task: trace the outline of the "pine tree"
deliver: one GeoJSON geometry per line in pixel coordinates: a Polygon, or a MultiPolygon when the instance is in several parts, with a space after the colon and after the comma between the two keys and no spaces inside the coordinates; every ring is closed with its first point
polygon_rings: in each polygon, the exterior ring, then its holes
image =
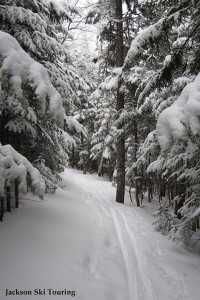
{"type": "MultiPolygon", "coordinates": [[[[124,72],[125,79],[132,80],[133,92],[133,97],[137,98],[136,114],[139,122],[139,115],[150,121],[148,128],[151,132],[144,131],[145,121],[141,120],[142,136],[139,142],[136,161],[127,163],[131,166],[128,173],[137,168],[142,171],[144,184],[149,187],[150,181],[153,190],[157,184],[159,200],[164,195],[169,198],[169,204],[174,206],[174,211],[178,218],[181,218],[181,222],[176,223],[176,218],[172,217],[169,229],[171,238],[187,244],[198,226],[199,215],[198,210],[199,204],[197,194],[198,183],[194,178],[198,169],[197,159],[198,155],[196,140],[198,133],[198,122],[196,116],[198,109],[195,104],[196,112],[182,113],[188,109],[184,109],[183,99],[187,101],[186,94],[190,89],[190,85],[196,89],[198,77],[191,83],[199,71],[198,63],[194,66],[193,62],[198,57],[198,28],[199,4],[191,1],[156,1],[149,3],[144,1],[137,7],[144,17],[143,28],[135,37],[125,59],[124,72]],[[144,172],[146,172],[147,180],[145,180],[144,172]],[[189,113],[190,118],[186,119],[189,113]]],[[[164,230],[166,223],[162,221],[162,215],[165,219],[167,211],[161,209],[161,219],[159,227],[164,230]]],[[[190,102],[186,102],[189,108],[190,102]]]]}
{"type": "Polygon", "coordinates": [[[61,42],[61,37],[67,33],[62,22],[70,20],[70,12],[72,9],[68,6],[59,4],[55,1],[30,1],[14,0],[12,1],[2,1],[0,7],[0,30],[6,33],[1,35],[4,43],[5,38],[13,42],[13,48],[17,49],[12,56],[8,50],[2,48],[1,54],[3,59],[1,67],[1,87],[2,99],[1,110],[2,114],[1,121],[1,133],[2,138],[1,142],[5,144],[9,143],[36,165],[46,179],[47,185],[47,190],[55,190],[55,183],[59,180],[58,172],[61,172],[68,158],[69,152],[76,143],[69,134],[73,126],[76,133],[76,123],[68,120],[68,116],[72,114],[72,109],[79,100],[77,92],[77,85],[85,86],[85,84],[69,61],[69,58],[64,46],[61,42]],[[10,60],[14,63],[13,67],[6,62],[10,60]],[[6,55],[6,60],[4,60],[4,55],[6,55]],[[70,129],[68,125],[70,122],[70,129]]]}
{"type": "MultiPolygon", "coordinates": [[[[125,183],[125,138],[124,134],[122,134],[118,137],[117,144],[117,185],[116,202],[123,203],[124,203],[125,183]]],[[[123,65],[124,56],[123,47],[123,29],[122,14],[123,16],[122,9],[122,1],[120,0],[116,0],[116,17],[117,21],[116,28],[117,26],[116,37],[116,67],[120,69],[123,65]]],[[[122,89],[121,79],[119,79],[117,91],[116,108],[119,113],[121,113],[124,108],[124,95],[122,89]]],[[[123,128],[123,123],[119,124],[117,129],[120,130],[123,128]]]]}

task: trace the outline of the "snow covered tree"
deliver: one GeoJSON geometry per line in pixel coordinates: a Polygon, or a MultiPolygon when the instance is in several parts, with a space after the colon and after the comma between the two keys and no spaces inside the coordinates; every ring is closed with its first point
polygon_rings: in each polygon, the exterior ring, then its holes
{"type": "Polygon", "coordinates": [[[27,156],[32,162],[34,159],[34,155],[37,155],[37,140],[42,138],[50,143],[50,141],[54,143],[49,134],[52,126],[61,128],[65,118],[65,114],[62,105],[61,96],[53,86],[50,81],[47,71],[42,65],[34,61],[20,46],[16,39],[7,33],[1,31],[0,34],[1,46],[0,50],[1,64],[1,129],[2,131],[1,140],[3,144],[11,144],[20,152],[27,156]],[[31,147],[32,149],[28,148],[27,146],[31,147]]]}
{"type": "Polygon", "coordinates": [[[0,20],[1,40],[3,45],[0,52],[1,62],[1,117],[0,121],[1,125],[1,141],[4,145],[9,143],[36,165],[46,179],[47,185],[47,190],[55,190],[55,183],[59,180],[58,172],[62,171],[67,160],[69,152],[75,142],[69,134],[71,130],[76,132],[76,122],[66,116],[70,116],[75,104],[80,100],[77,91],[77,86],[84,86],[85,84],[71,63],[65,48],[62,42],[63,35],[68,33],[62,23],[70,20],[70,12],[75,10],[74,7],[70,7],[64,2],[38,0],[34,1],[10,0],[12,1],[1,1],[0,10],[0,20]],[[72,129],[74,123],[74,129],[72,129]]]}
{"type": "Polygon", "coordinates": [[[115,119],[116,114],[115,103],[115,98],[112,91],[106,90],[105,89],[107,85],[104,81],[99,87],[99,90],[96,90],[91,96],[93,99],[96,109],[94,129],[94,133],[92,137],[92,143],[91,156],[92,160],[97,162],[97,166],[98,175],[102,176],[106,171],[109,176],[111,181],[113,171],[115,167],[116,161],[116,149],[115,144],[116,128],[113,124],[115,119]]]}
{"type": "MultiPolygon", "coordinates": [[[[90,22],[95,22],[101,20],[102,15],[106,20],[102,25],[100,36],[101,42],[102,42],[101,53],[104,57],[104,73],[102,77],[102,87],[106,90],[114,90],[115,103],[117,112],[117,116],[113,119],[114,123],[109,127],[117,129],[115,133],[115,143],[117,155],[117,188],[116,201],[122,203],[124,202],[125,183],[125,135],[123,114],[124,106],[124,92],[121,77],[123,61],[124,61],[125,49],[124,36],[126,35],[123,29],[124,23],[125,22],[127,27],[128,19],[123,18],[123,1],[116,0],[118,1],[106,1],[106,3],[102,5],[102,1],[98,1],[97,5],[91,11],[88,16],[90,22]]],[[[131,6],[128,0],[129,10],[131,6]]],[[[108,135],[112,136],[111,131],[108,135]]]]}
{"type": "Polygon", "coordinates": [[[27,192],[27,187],[31,187],[33,193],[37,194],[41,198],[43,198],[45,191],[45,183],[41,175],[37,169],[33,167],[31,163],[14,149],[10,145],[6,145],[2,146],[0,143],[0,205],[0,221],[3,221],[5,207],[9,213],[11,210],[12,204],[11,193],[14,188],[14,192],[15,196],[14,199],[15,203],[15,207],[18,208],[19,204],[19,192],[27,192]]]}
{"type": "Polygon", "coordinates": [[[129,165],[131,166],[129,171],[140,168],[142,173],[146,172],[148,181],[143,178],[144,186],[149,188],[149,182],[152,186],[151,190],[157,185],[160,200],[164,194],[169,199],[169,203],[174,206],[174,212],[181,220],[178,224],[171,222],[170,235],[173,239],[187,243],[198,227],[199,217],[198,211],[199,205],[197,194],[199,184],[195,178],[198,167],[197,160],[198,154],[196,138],[198,134],[198,105],[197,97],[189,93],[192,84],[193,90],[197,90],[198,83],[199,64],[195,63],[199,54],[199,38],[198,29],[199,3],[192,1],[151,1],[141,1],[138,10],[144,15],[143,29],[139,31],[132,43],[125,59],[124,70],[124,78],[131,82],[134,87],[133,97],[137,98],[136,114],[146,118],[140,118],[143,136],[139,143],[136,160],[131,165],[131,157],[129,165]],[[145,134],[144,129],[145,122],[142,119],[151,121],[145,134]],[[197,101],[191,105],[192,99],[197,101]],[[191,100],[187,102],[188,94],[191,100]],[[186,117],[183,114],[187,111],[186,117]]]}
{"type": "MultiPolygon", "coordinates": [[[[118,137],[117,144],[117,185],[116,202],[123,203],[124,203],[125,183],[125,137],[123,133],[118,137]]],[[[117,27],[116,36],[116,67],[120,69],[123,65],[124,57],[123,32],[123,23],[122,0],[116,0],[116,18],[117,22],[116,27],[117,27]]],[[[116,108],[119,113],[124,109],[124,93],[122,89],[122,86],[121,79],[119,78],[117,90],[116,108]]],[[[123,124],[119,123],[117,128],[119,131],[123,128],[123,124]]]]}
{"type": "Polygon", "coordinates": [[[78,14],[73,13],[73,18],[68,23],[68,31],[69,33],[64,42],[65,47],[69,53],[72,66],[69,65],[69,68],[74,70],[78,76],[73,89],[78,97],[77,101],[75,101],[75,104],[71,111],[75,120],[81,124],[76,132],[74,130],[73,136],[76,142],[76,147],[73,147],[70,157],[70,164],[75,167],[83,169],[84,173],[87,171],[94,171],[93,162],[89,159],[91,148],[91,141],[94,125],[95,111],[95,107],[93,100],[90,96],[96,87],[97,83],[97,76],[98,70],[95,59],[94,49],[96,42],[91,42],[92,36],[92,32],[96,30],[85,22],[86,21],[87,9],[82,9],[81,4],[73,0],[69,2],[74,4],[78,13],[78,14]]]}

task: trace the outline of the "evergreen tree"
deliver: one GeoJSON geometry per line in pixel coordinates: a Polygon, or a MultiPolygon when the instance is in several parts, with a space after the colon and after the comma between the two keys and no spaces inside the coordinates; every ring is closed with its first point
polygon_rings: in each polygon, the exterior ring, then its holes
{"type": "Polygon", "coordinates": [[[6,32],[1,34],[3,43],[5,39],[13,43],[13,48],[18,50],[12,53],[12,47],[6,49],[2,47],[1,74],[1,91],[2,95],[1,112],[1,142],[5,144],[9,143],[15,147],[15,149],[24,155],[39,168],[42,174],[46,178],[47,190],[55,190],[56,184],[59,178],[58,172],[62,171],[67,160],[69,152],[75,142],[69,134],[71,130],[76,132],[76,123],[68,120],[68,116],[72,114],[72,110],[79,99],[77,86],[83,87],[85,84],[78,74],[76,70],[71,64],[64,45],[61,43],[63,35],[68,33],[62,23],[70,20],[70,12],[75,10],[64,3],[53,1],[31,1],[14,0],[10,1],[2,1],[0,7],[0,28],[1,32],[6,32]],[[74,123],[74,130],[71,129],[74,123]]]}
{"type": "MultiPolygon", "coordinates": [[[[132,96],[137,99],[136,111],[133,115],[137,114],[137,122],[139,122],[142,134],[139,140],[138,150],[134,161],[129,163],[130,167],[128,174],[139,167],[143,190],[148,188],[149,200],[153,190],[157,190],[160,201],[163,196],[168,197],[170,205],[174,205],[174,211],[178,218],[181,218],[181,222],[176,223],[176,219],[172,216],[170,226],[166,223],[168,211],[161,208],[161,217],[158,228],[163,229],[166,225],[168,230],[163,232],[170,231],[170,235],[173,239],[187,243],[198,226],[198,212],[199,204],[196,189],[198,185],[193,176],[199,167],[196,162],[197,152],[196,138],[198,134],[196,117],[198,109],[195,101],[195,112],[191,108],[191,113],[183,114],[188,108],[194,106],[192,99],[197,99],[191,96],[191,102],[187,101],[186,95],[190,90],[190,86],[197,87],[198,77],[191,83],[199,71],[198,62],[194,67],[193,63],[198,55],[199,43],[198,26],[199,4],[192,1],[154,1],[150,3],[143,1],[138,8],[144,17],[143,30],[138,33],[133,41],[125,59],[123,76],[128,84],[132,86],[132,96]],[[145,123],[148,119],[151,126],[146,127],[145,123]],[[187,109],[184,108],[184,100],[187,104],[187,109]]],[[[128,91],[131,88],[126,84],[128,91]]]]}

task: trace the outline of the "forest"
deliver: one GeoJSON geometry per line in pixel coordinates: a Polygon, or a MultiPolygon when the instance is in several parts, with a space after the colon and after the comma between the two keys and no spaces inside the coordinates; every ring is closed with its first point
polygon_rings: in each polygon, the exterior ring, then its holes
{"type": "Polygon", "coordinates": [[[12,208],[19,206],[20,197],[29,191],[43,199],[45,193],[55,193],[61,181],[61,174],[67,166],[90,173],[108,177],[116,189],[116,202],[123,204],[125,191],[127,187],[137,206],[141,208],[144,202],[157,202],[158,208],[155,212],[155,228],[175,242],[189,246],[194,239],[199,243],[200,197],[200,1],[196,0],[76,0],[0,0],[0,221],[4,221],[6,211],[11,212],[12,208]]]}

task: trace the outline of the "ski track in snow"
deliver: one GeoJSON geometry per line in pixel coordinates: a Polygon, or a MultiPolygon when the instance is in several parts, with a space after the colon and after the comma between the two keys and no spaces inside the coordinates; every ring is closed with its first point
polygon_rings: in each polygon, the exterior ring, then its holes
{"type": "MultiPolygon", "coordinates": [[[[111,215],[115,227],[126,269],[128,285],[129,295],[129,299],[140,300],[160,300],[160,295],[156,295],[153,290],[152,284],[150,279],[151,275],[149,271],[150,267],[149,265],[148,257],[144,256],[138,248],[137,243],[134,232],[134,230],[131,230],[126,219],[126,217],[118,207],[114,204],[109,203],[103,193],[99,190],[93,192],[92,198],[96,198],[99,208],[99,226],[103,226],[103,220],[102,216],[110,217],[111,215]]],[[[160,273],[163,273],[171,287],[172,286],[178,287],[178,294],[174,290],[174,294],[171,296],[163,293],[163,298],[170,299],[182,300],[191,299],[188,294],[188,292],[182,279],[176,279],[179,277],[177,273],[167,265],[162,266],[162,262],[159,267],[160,269],[160,273]]],[[[163,255],[162,254],[157,243],[153,241],[152,253],[155,257],[163,255]]],[[[128,208],[128,212],[131,218],[138,217],[134,209],[130,212],[128,208]]]]}
{"type": "MultiPolygon", "coordinates": [[[[121,210],[117,204],[106,201],[106,193],[101,191],[101,188],[96,190],[90,186],[91,194],[91,198],[96,200],[96,204],[99,210],[98,219],[98,226],[103,227],[104,225],[105,217],[111,218],[115,227],[125,266],[127,277],[129,297],[130,300],[160,300],[160,292],[156,295],[151,279],[151,272],[150,274],[151,263],[146,255],[141,252],[137,245],[137,241],[134,232],[134,228],[131,229],[127,221],[127,214],[123,214],[123,210],[129,214],[129,219],[133,219],[138,216],[134,208],[131,212],[130,209],[121,210]]],[[[163,292],[162,299],[166,299],[182,300],[191,299],[188,294],[188,292],[182,279],[177,279],[179,276],[175,271],[168,266],[161,263],[156,267],[159,271],[158,275],[163,274],[169,286],[171,290],[171,286],[178,287],[178,293],[174,289],[172,295],[163,292]]],[[[151,250],[154,257],[163,256],[157,242],[152,241],[151,250]]],[[[89,184],[85,181],[81,182],[85,187],[89,184]]],[[[94,271],[95,267],[95,263],[92,268],[94,271]]],[[[154,279],[156,282],[157,278],[154,279]]],[[[141,221],[140,226],[142,226],[141,221]]]]}
{"type": "MultiPolygon", "coordinates": [[[[129,300],[160,300],[162,296],[162,300],[189,300],[191,299],[183,280],[174,269],[164,263],[163,255],[156,241],[151,241],[151,244],[146,245],[151,249],[151,254],[149,257],[140,249],[134,232],[139,223],[140,227],[144,229],[143,220],[139,221],[133,222],[135,216],[137,220],[140,216],[136,212],[137,208],[131,208],[123,207],[121,210],[121,205],[111,202],[106,199],[106,191],[102,192],[101,184],[99,189],[90,186],[90,188],[86,179],[81,181],[83,190],[87,186],[86,190],[90,189],[90,195],[91,199],[96,199],[95,205],[97,205],[99,211],[98,216],[98,227],[104,227],[105,218],[111,218],[115,228],[125,266],[128,288],[129,300]],[[155,282],[159,280],[159,276],[163,277],[163,281],[165,285],[162,292],[162,285],[157,291],[155,282]],[[151,270],[156,268],[158,278],[153,278],[151,270]],[[128,218],[133,227],[131,229],[127,220],[128,218]],[[152,255],[156,259],[150,262],[152,255]],[[157,260],[159,256],[161,260],[157,260]]],[[[98,262],[97,256],[92,265],[92,273],[96,268],[95,266],[98,262]]],[[[145,231],[141,233],[145,238],[145,231]]],[[[77,181],[80,185],[80,181],[77,177],[77,181]]],[[[87,204],[91,204],[88,201],[87,204]]]]}
{"type": "Polygon", "coordinates": [[[150,281],[146,276],[146,271],[142,264],[142,261],[137,252],[136,244],[134,240],[134,236],[130,234],[124,219],[123,215],[116,209],[112,209],[112,215],[121,247],[124,260],[126,266],[128,282],[129,292],[129,299],[141,300],[146,299],[152,300],[157,299],[153,295],[152,289],[150,281]]]}
{"type": "MultiPolygon", "coordinates": [[[[44,204],[47,205],[50,200],[50,208],[62,211],[70,196],[72,200],[71,205],[76,205],[74,211],[69,210],[74,216],[66,218],[70,222],[68,226],[73,226],[73,217],[77,220],[75,214],[78,213],[80,207],[80,218],[86,218],[85,223],[80,223],[73,233],[75,237],[74,247],[80,248],[84,240],[88,245],[84,245],[83,249],[75,249],[67,252],[70,269],[74,272],[72,278],[78,278],[84,282],[78,285],[79,293],[76,297],[77,300],[177,300],[198,300],[200,291],[197,285],[195,293],[189,285],[188,280],[191,276],[190,284],[198,281],[199,269],[200,263],[195,266],[196,260],[192,258],[187,263],[187,252],[181,248],[176,248],[177,252],[169,252],[165,247],[172,248],[172,243],[161,236],[160,234],[153,231],[152,226],[142,215],[142,210],[135,207],[129,204],[122,205],[115,202],[115,188],[106,180],[90,174],[84,175],[79,171],[70,169],[66,169],[63,175],[65,185],[64,189],[58,191],[59,201],[53,196],[44,204]],[[186,257],[183,261],[183,271],[175,260],[180,258],[179,252],[184,252],[186,257]],[[187,266],[191,263],[196,275],[191,277],[192,273],[187,271],[187,266]],[[84,287],[89,284],[90,288],[84,287]],[[55,199],[60,202],[56,204],[55,199]],[[81,229],[82,225],[86,226],[81,229]],[[81,215],[83,213],[87,215],[81,215]]],[[[66,271],[66,266],[64,266],[63,276],[61,271],[61,277],[70,275],[66,271]]],[[[50,248],[46,249],[36,249],[39,254],[41,250],[48,254],[50,248]]],[[[65,226],[65,219],[61,218],[62,226],[65,226]]],[[[59,240],[59,230],[57,233],[57,243],[59,240]]],[[[56,226],[60,226],[56,217],[56,222],[56,226]]],[[[65,257],[63,256],[60,261],[65,261],[65,257]]],[[[62,239],[66,232],[62,231],[62,239]]],[[[64,255],[65,248],[60,253],[64,255]]],[[[38,205],[33,207],[38,210],[38,205]]],[[[5,248],[2,252],[5,256],[5,248]]],[[[67,207],[66,213],[71,206],[67,207]]],[[[62,246],[69,247],[63,243],[62,246]]],[[[70,234],[70,227],[67,232],[70,234]]],[[[38,238],[42,241],[42,236],[38,238]]],[[[69,236],[69,241],[73,237],[69,236]]],[[[50,252],[50,256],[52,259],[52,253],[50,252]]],[[[41,299],[38,295],[36,299],[41,299]]],[[[9,296],[4,298],[9,300],[9,296]]],[[[60,268],[57,272],[59,275],[60,268]]],[[[23,297],[24,300],[29,298],[23,297]]],[[[15,296],[11,298],[15,300],[15,296]]]]}

